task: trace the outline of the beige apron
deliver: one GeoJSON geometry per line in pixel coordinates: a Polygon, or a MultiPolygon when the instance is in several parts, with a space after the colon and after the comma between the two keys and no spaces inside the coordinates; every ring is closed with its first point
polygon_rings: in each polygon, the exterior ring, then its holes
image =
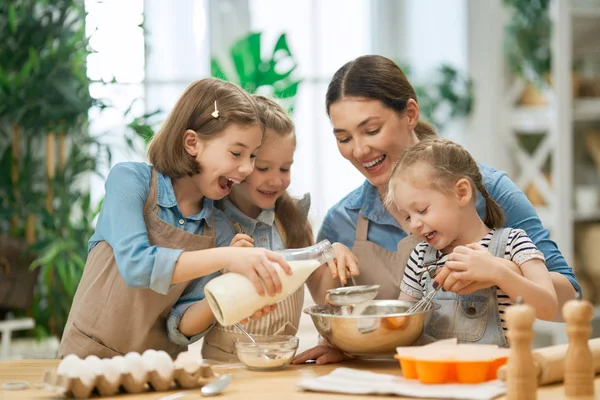
{"type": "MultiPolygon", "coordinates": [[[[304,298],[304,284],[297,291],[285,299],[277,303],[277,308],[272,312],[263,317],[258,320],[249,320],[248,324],[243,325],[244,329],[255,337],[278,335],[296,335],[299,324],[304,298]]],[[[226,362],[236,362],[238,360],[234,347],[234,339],[245,337],[232,326],[224,327],[217,323],[215,325],[204,338],[204,342],[202,348],[202,355],[204,359],[208,359],[226,362]]],[[[284,243],[286,239],[284,230],[277,219],[275,219],[275,226],[280,234],[284,243]]],[[[237,233],[243,233],[241,226],[234,222],[234,227],[237,233]]]]}
{"type": "MultiPolygon", "coordinates": [[[[150,289],[131,288],[126,285],[117,267],[112,248],[106,241],[101,241],[93,248],[88,256],[82,279],[77,289],[60,345],[59,354],[61,358],[69,354],[75,354],[82,358],[92,354],[102,358],[111,357],[133,351],[140,353],[148,349],[164,350],[174,357],[180,352],[187,350],[187,346],[176,345],[167,339],[166,320],[171,309],[189,282],[174,284],[166,295],[160,294],[150,289]]],[[[187,251],[204,250],[215,246],[214,227],[214,215],[210,228],[206,224],[203,236],[195,235],[172,226],[158,217],[157,194],[158,190],[156,173],[153,169],[149,194],[144,207],[144,218],[151,245],[180,249],[187,251]]]]}
{"type": "Polygon", "coordinates": [[[392,252],[374,243],[367,240],[369,220],[359,213],[358,217],[355,241],[353,245],[352,251],[358,259],[360,275],[355,278],[357,285],[372,285],[376,284],[381,285],[376,299],[398,299],[400,295],[400,286],[408,259],[412,251],[419,242],[414,236],[410,235],[403,239],[398,243],[396,252],[392,252]]]}

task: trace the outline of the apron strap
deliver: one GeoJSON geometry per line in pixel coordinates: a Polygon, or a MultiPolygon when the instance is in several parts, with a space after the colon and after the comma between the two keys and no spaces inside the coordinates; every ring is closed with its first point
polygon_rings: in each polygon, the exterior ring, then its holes
{"type": "Polygon", "coordinates": [[[358,241],[367,241],[367,238],[369,222],[368,219],[361,214],[359,212],[358,216],[356,232],[355,240],[358,241]]]}
{"type": "Polygon", "coordinates": [[[156,214],[158,209],[157,202],[157,196],[158,190],[157,175],[156,171],[152,166],[151,170],[150,187],[148,196],[144,205],[144,208],[156,214]]]}
{"type": "Polygon", "coordinates": [[[509,236],[512,230],[511,228],[498,228],[494,233],[490,241],[488,249],[492,254],[496,257],[504,258],[508,241],[509,236]]]}
{"type": "Polygon", "coordinates": [[[210,227],[205,221],[204,226],[204,230],[202,236],[206,236],[213,237],[214,235],[215,228],[215,224],[214,209],[211,215],[211,222],[210,227]]]}
{"type": "Polygon", "coordinates": [[[429,245],[426,248],[423,261],[423,266],[429,275],[433,279],[437,270],[437,250],[433,246],[429,245]]]}

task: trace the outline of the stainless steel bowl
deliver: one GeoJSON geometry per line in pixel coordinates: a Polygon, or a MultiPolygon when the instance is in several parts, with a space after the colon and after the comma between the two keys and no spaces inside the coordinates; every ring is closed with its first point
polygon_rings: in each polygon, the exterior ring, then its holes
{"type": "Polygon", "coordinates": [[[394,354],[397,346],[405,346],[412,345],[420,336],[422,332],[426,315],[432,311],[435,307],[425,312],[410,314],[405,313],[415,302],[399,300],[375,300],[368,303],[355,305],[343,306],[324,305],[306,308],[303,312],[310,315],[317,330],[328,342],[350,355],[357,357],[367,357],[394,354]]]}

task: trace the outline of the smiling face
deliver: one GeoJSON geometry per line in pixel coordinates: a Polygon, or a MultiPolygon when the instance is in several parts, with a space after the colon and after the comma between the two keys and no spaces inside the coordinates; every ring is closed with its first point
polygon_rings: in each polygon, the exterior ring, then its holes
{"type": "Polygon", "coordinates": [[[464,220],[466,206],[472,200],[470,185],[465,179],[461,179],[454,187],[450,187],[446,192],[434,187],[431,183],[431,168],[419,162],[391,178],[390,187],[401,226],[420,240],[428,243],[436,249],[445,252],[455,246],[460,240],[463,227],[460,222],[464,220]]]}
{"type": "Polygon", "coordinates": [[[417,123],[419,114],[418,107],[415,101],[410,99],[407,104],[406,111],[401,115],[389,108],[384,106],[380,101],[351,97],[339,100],[332,104],[329,109],[330,118],[333,126],[338,148],[343,157],[349,160],[375,187],[384,187],[387,183],[393,166],[402,150],[418,141],[413,131],[417,123]]]}
{"type": "Polygon", "coordinates": [[[291,132],[283,135],[276,133],[268,128],[263,143],[257,154],[254,171],[240,185],[236,185],[233,189],[230,198],[246,215],[256,218],[261,210],[273,208],[277,199],[285,193],[290,184],[290,170],[293,163],[293,157],[296,144],[295,135],[291,132]]]}
{"type": "Polygon", "coordinates": [[[195,132],[190,130],[186,131],[184,139],[184,145],[188,154],[195,158],[201,168],[201,172],[191,177],[193,183],[202,195],[214,200],[218,200],[229,194],[233,185],[242,182],[253,171],[256,153],[262,141],[263,133],[262,127],[258,125],[243,126],[236,124],[230,124],[214,139],[206,140],[199,139],[195,132]]]}

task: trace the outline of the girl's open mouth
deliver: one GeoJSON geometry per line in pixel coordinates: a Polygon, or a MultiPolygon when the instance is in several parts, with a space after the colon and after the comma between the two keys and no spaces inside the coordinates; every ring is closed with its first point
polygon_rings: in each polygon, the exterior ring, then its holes
{"type": "Polygon", "coordinates": [[[236,184],[240,183],[240,181],[235,179],[226,177],[224,176],[220,176],[218,182],[220,187],[222,191],[227,193],[230,192],[234,184],[236,184]]]}

